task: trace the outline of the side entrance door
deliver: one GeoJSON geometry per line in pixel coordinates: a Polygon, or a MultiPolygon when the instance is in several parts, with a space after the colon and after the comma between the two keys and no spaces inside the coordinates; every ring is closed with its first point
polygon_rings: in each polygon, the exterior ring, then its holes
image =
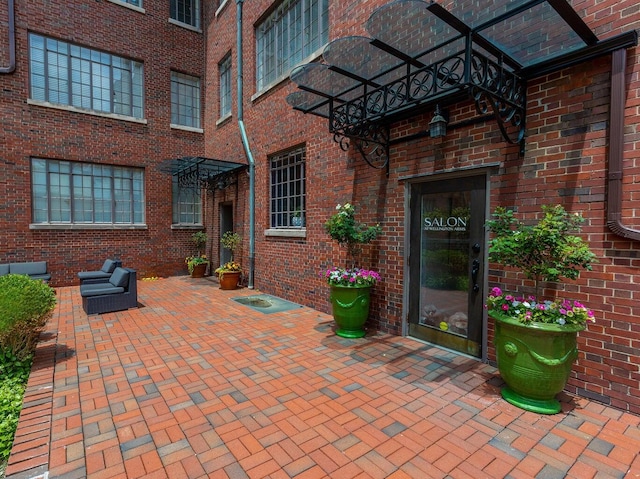
{"type": "Polygon", "coordinates": [[[413,337],[481,358],[483,352],[483,275],[485,247],[486,176],[480,175],[425,182],[411,185],[410,208],[408,334],[413,337]]]}

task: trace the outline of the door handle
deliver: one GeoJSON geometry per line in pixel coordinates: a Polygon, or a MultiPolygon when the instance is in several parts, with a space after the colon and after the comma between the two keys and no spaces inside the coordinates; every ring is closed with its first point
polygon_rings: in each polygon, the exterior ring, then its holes
{"type": "Polygon", "coordinates": [[[477,279],[478,279],[478,275],[480,267],[480,263],[478,259],[474,259],[472,263],[472,268],[471,273],[473,286],[473,290],[474,292],[478,292],[480,288],[479,287],[477,279]]]}

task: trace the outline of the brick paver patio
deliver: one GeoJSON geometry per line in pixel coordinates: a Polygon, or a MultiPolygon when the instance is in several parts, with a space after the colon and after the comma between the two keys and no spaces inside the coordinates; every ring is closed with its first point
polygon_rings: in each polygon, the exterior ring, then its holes
{"type": "Polygon", "coordinates": [[[221,291],[210,279],[173,278],[139,282],[139,309],[88,317],[82,309],[78,286],[57,289],[59,302],[33,368],[7,475],[9,479],[41,478],[312,478],[571,478],[640,477],[640,417],[582,399],[564,396],[562,414],[543,416],[519,410],[499,398],[500,379],[494,367],[411,339],[384,335],[348,340],[333,336],[331,316],[305,307],[266,315],[230,298],[259,294],[252,290],[221,291]]]}

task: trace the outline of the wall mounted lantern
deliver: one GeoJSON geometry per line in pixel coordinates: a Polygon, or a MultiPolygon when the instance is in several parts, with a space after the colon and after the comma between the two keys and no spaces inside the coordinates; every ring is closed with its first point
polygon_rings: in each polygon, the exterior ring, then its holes
{"type": "Polygon", "coordinates": [[[447,121],[440,111],[439,105],[437,105],[432,119],[429,124],[430,137],[435,138],[443,137],[446,135],[446,131],[447,121]]]}

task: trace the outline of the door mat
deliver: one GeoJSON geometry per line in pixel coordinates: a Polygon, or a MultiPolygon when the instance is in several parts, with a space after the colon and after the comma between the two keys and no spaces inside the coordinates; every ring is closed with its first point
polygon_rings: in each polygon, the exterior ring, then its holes
{"type": "Polygon", "coordinates": [[[234,301],[247,306],[257,311],[267,314],[286,311],[297,308],[301,308],[303,306],[266,294],[260,294],[262,295],[246,296],[232,298],[234,301]]]}

